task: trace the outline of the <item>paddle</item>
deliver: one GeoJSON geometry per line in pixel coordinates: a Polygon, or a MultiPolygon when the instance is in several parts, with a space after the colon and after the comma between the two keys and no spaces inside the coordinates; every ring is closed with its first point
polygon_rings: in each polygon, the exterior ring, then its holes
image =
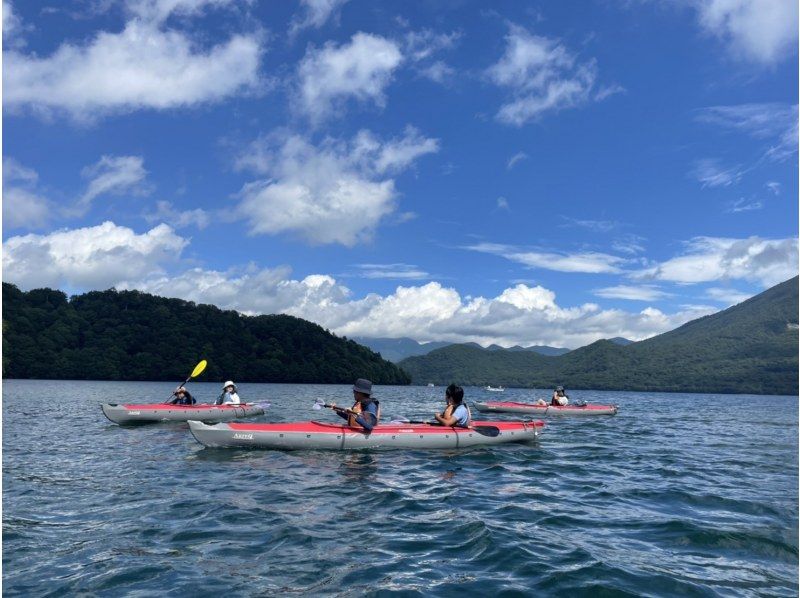
{"type": "MultiPolygon", "coordinates": [[[[195,367],[191,373],[184,382],[178,385],[178,389],[179,388],[187,383],[192,379],[200,375],[205,369],[207,365],[207,360],[201,360],[195,367]]],[[[171,399],[167,399],[164,403],[169,403],[171,399]]]]}

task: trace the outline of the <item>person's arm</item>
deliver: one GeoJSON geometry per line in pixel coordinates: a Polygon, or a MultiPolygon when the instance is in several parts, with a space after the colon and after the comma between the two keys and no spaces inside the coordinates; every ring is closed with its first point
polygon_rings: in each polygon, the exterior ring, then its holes
{"type": "Polygon", "coordinates": [[[445,417],[436,413],[435,415],[436,420],[441,424],[445,426],[454,426],[458,421],[456,417],[452,415],[445,417]]]}
{"type": "Polygon", "coordinates": [[[371,403],[367,406],[366,410],[354,416],[354,423],[362,427],[367,433],[371,432],[378,422],[377,407],[374,403],[371,403]]]}

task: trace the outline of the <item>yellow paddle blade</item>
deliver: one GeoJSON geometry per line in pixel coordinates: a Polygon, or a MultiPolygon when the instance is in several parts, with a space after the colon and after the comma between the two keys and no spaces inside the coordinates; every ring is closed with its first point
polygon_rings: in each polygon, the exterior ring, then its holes
{"type": "Polygon", "coordinates": [[[190,378],[193,378],[197,376],[202,373],[205,369],[207,364],[207,360],[201,360],[197,365],[192,372],[190,378]]]}

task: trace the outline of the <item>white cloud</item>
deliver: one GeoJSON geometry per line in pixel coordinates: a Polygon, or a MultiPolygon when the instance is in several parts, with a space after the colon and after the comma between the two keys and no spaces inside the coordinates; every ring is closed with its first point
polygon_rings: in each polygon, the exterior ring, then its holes
{"type": "Polygon", "coordinates": [[[699,121],[747,134],[753,138],[765,140],[770,144],[765,149],[764,158],[778,162],[789,159],[797,152],[798,140],[798,106],[779,103],[754,103],[725,106],[712,106],[699,111],[697,118],[699,121]]]}
{"type": "Polygon", "coordinates": [[[622,299],[640,301],[655,301],[669,296],[669,294],[652,285],[633,286],[629,285],[619,285],[617,286],[601,288],[594,291],[595,295],[603,298],[622,299]]]}
{"type": "Polygon", "coordinates": [[[771,64],[791,55],[796,50],[798,35],[798,4],[796,0],[701,0],[697,5],[701,25],[709,32],[726,41],[735,55],[757,63],[771,64]]]}
{"type": "Polygon", "coordinates": [[[341,8],[349,0],[301,0],[302,14],[297,16],[292,20],[289,31],[289,36],[293,37],[304,29],[313,28],[319,29],[332,18],[337,19],[341,8]]]}
{"type": "Polygon", "coordinates": [[[563,226],[575,226],[587,229],[595,232],[606,233],[613,231],[621,226],[619,222],[615,221],[582,219],[576,219],[564,216],[562,216],[566,222],[563,226]]]}
{"type": "Polygon", "coordinates": [[[506,198],[501,196],[497,198],[496,202],[497,206],[497,209],[501,209],[503,210],[510,211],[510,207],[507,199],[506,198]]]}
{"type": "Polygon", "coordinates": [[[438,33],[429,29],[425,29],[420,31],[412,31],[407,33],[405,37],[405,54],[407,58],[415,62],[424,61],[440,51],[453,48],[461,36],[460,32],[444,33],[438,33]]]}
{"type": "Polygon", "coordinates": [[[504,55],[486,71],[490,79],[499,86],[511,89],[513,97],[501,107],[497,115],[498,120],[507,124],[521,126],[535,119],[545,112],[575,107],[589,101],[597,78],[597,68],[594,59],[579,64],[574,57],[564,46],[553,39],[532,35],[520,26],[512,25],[506,39],[507,44],[504,55]]]}
{"type": "Polygon", "coordinates": [[[429,65],[419,69],[419,73],[423,76],[439,84],[443,84],[453,79],[455,75],[455,70],[444,62],[440,60],[441,61],[436,61],[429,65]]]}
{"type": "Polygon", "coordinates": [[[701,184],[703,188],[712,187],[723,187],[738,183],[741,179],[743,172],[740,167],[726,168],[720,165],[719,161],[715,159],[703,159],[695,162],[692,174],[701,184]]]}
{"type": "Polygon", "coordinates": [[[410,336],[420,341],[441,340],[510,346],[517,344],[543,344],[578,347],[602,338],[620,336],[637,341],[674,328],[689,320],[713,312],[714,308],[689,309],[669,315],[650,307],[638,312],[603,310],[591,303],[567,308],[557,305],[555,293],[540,286],[531,287],[521,283],[506,289],[495,298],[463,297],[455,290],[434,282],[412,287],[400,286],[390,295],[371,294],[355,300],[349,289],[328,275],[313,275],[300,280],[291,280],[288,268],[260,269],[253,266],[242,271],[219,272],[195,269],[177,276],[153,277],[145,281],[127,283],[127,287],[237,310],[247,313],[285,313],[314,321],[340,335],[348,336],[393,337],[410,336]]]}
{"type": "Polygon", "coordinates": [[[643,244],[646,238],[633,234],[629,233],[620,236],[612,241],[612,249],[618,252],[633,255],[644,252],[645,248],[643,244]]]}
{"type": "Polygon", "coordinates": [[[385,102],[384,90],[391,81],[394,70],[401,64],[403,57],[397,43],[379,36],[360,32],[354,35],[349,43],[338,46],[330,41],[321,49],[310,48],[301,62],[298,71],[300,107],[313,121],[319,121],[328,116],[337,108],[341,108],[347,99],[354,98],[362,102],[370,101],[383,108],[385,102]]]}
{"type": "Polygon", "coordinates": [[[638,272],[633,276],[689,284],[722,280],[745,280],[759,283],[765,287],[771,286],[795,276],[798,271],[798,240],[794,238],[772,240],[755,237],[740,239],[705,237],[697,237],[688,242],[684,254],[638,272]]]}
{"type": "Polygon", "coordinates": [[[129,12],[139,18],[157,23],[162,23],[172,15],[187,16],[195,16],[201,13],[208,7],[219,8],[235,4],[236,0],[127,0],[126,5],[129,12]]]}
{"type": "Polygon", "coordinates": [[[739,291],[735,289],[725,288],[713,287],[706,290],[706,296],[711,299],[721,302],[727,305],[734,305],[742,302],[753,296],[753,294],[739,291]]]}
{"type": "Polygon", "coordinates": [[[18,228],[35,229],[46,225],[51,219],[54,209],[53,204],[37,190],[38,174],[33,170],[23,166],[13,158],[5,157],[3,161],[3,185],[2,208],[4,229],[9,230],[18,228]]]}
{"type": "Polygon", "coordinates": [[[748,200],[744,198],[739,198],[741,199],[730,202],[726,211],[730,213],[737,213],[747,211],[758,210],[763,208],[763,203],[758,200],[748,200]]]}
{"type": "Polygon", "coordinates": [[[193,226],[201,230],[206,228],[211,223],[211,217],[208,212],[200,208],[180,211],[175,209],[171,202],[165,201],[157,201],[155,212],[144,214],[144,218],[151,223],[160,221],[168,223],[173,227],[178,229],[193,226]]]}
{"type": "Polygon", "coordinates": [[[395,181],[388,175],[408,169],[419,156],[438,151],[438,141],[424,137],[412,128],[408,128],[402,137],[383,142],[368,131],[360,131],[349,143],[328,139],[318,147],[298,135],[275,135],[256,141],[238,161],[239,167],[253,169],[269,178],[249,183],[241,191],[236,215],[248,221],[251,234],[295,233],[315,244],[337,243],[352,246],[370,239],[374,230],[383,219],[395,210],[396,196],[395,181]]]}
{"type": "Polygon", "coordinates": [[[513,169],[516,164],[520,162],[529,158],[527,154],[523,152],[517,152],[508,160],[506,168],[509,170],[513,169]]]}
{"type": "Polygon", "coordinates": [[[781,184],[775,181],[770,181],[765,184],[765,186],[776,196],[780,194],[781,184]]]}
{"type": "Polygon", "coordinates": [[[15,12],[11,3],[6,0],[2,1],[2,34],[4,47],[20,48],[25,46],[26,42],[22,36],[22,32],[27,29],[20,18],[15,12]]]}
{"type": "Polygon", "coordinates": [[[395,263],[393,264],[356,264],[355,266],[358,270],[357,277],[372,279],[394,279],[417,280],[423,280],[430,279],[431,275],[413,264],[395,263]]]}
{"type": "Polygon", "coordinates": [[[162,31],[154,24],[133,18],[120,33],[100,32],[85,45],[79,46],[65,43],[47,57],[13,51],[4,52],[3,87],[4,106],[12,111],[27,108],[43,113],[64,112],[76,119],[87,121],[109,113],[129,112],[139,109],[168,109],[218,101],[241,91],[251,89],[256,85],[261,50],[258,37],[254,35],[234,35],[226,42],[203,52],[183,33],[176,31],[162,31]]]}
{"type": "Polygon", "coordinates": [[[162,265],[174,261],[186,245],[188,241],[176,235],[169,226],[162,224],[143,234],[138,234],[126,227],[118,226],[110,221],[97,226],[77,229],[57,231],[46,235],[31,234],[12,237],[3,243],[3,278],[25,289],[47,286],[57,288],[64,286],[87,289],[102,289],[116,285],[127,279],[139,279],[161,271],[162,265]]]}
{"type": "Polygon", "coordinates": [[[536,251],[525,251],[511,246],[492,243],[480,243],[466,248],[470,250],[497,255],[530,268],[537,268],[556,271],[567,272],[598,273],[620,273],[622,265],[630,260],[605,253],[593,252],[563,253],[536,251]]]}
{"type": "Polygon", "coordinates": [[[95,198],[105,194],[118,195],[125,194],[136,195],[146,195],[151,191],[145,181],[147,173],[143,166],[143,158],[138,156],[112,156],[104,155],[98,162],[83,169],[81,174],[84,178],[89,179],[87,189],[78,201],[76,208],[77,212],[85,212],[95,198]]]}

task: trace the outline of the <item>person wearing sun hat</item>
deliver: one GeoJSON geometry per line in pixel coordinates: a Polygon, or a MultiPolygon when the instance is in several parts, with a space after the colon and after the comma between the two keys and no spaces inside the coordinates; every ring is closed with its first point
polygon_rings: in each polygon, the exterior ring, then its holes
{"type": "Polygon", "coordinates": [[[226,381],[223,386],[223,391],[215,403],[216,405],[225,404],[232,404],[237,405],[241,403],[239,395],[238,395],[236,386],[233,381],[226,381]]]}
{"type": "Polygon", "coordinates": [[[380,403],[372,397],[372,382],[366,379],[357,379],[353,387],[354,401],[352,408],[348,409],[337,407],[334,402],[331,406],[339,416],[348,421],[348,425],[352,427],[362,427],[368,434],[377,425],[380,419],[380,403]]]}
{"type": "Polygon", "coordinates": [[[551,403],[552,406],[566,406],[569,401],[568,397],[563,386],[557,386],[554,391],[551,403]]]}

